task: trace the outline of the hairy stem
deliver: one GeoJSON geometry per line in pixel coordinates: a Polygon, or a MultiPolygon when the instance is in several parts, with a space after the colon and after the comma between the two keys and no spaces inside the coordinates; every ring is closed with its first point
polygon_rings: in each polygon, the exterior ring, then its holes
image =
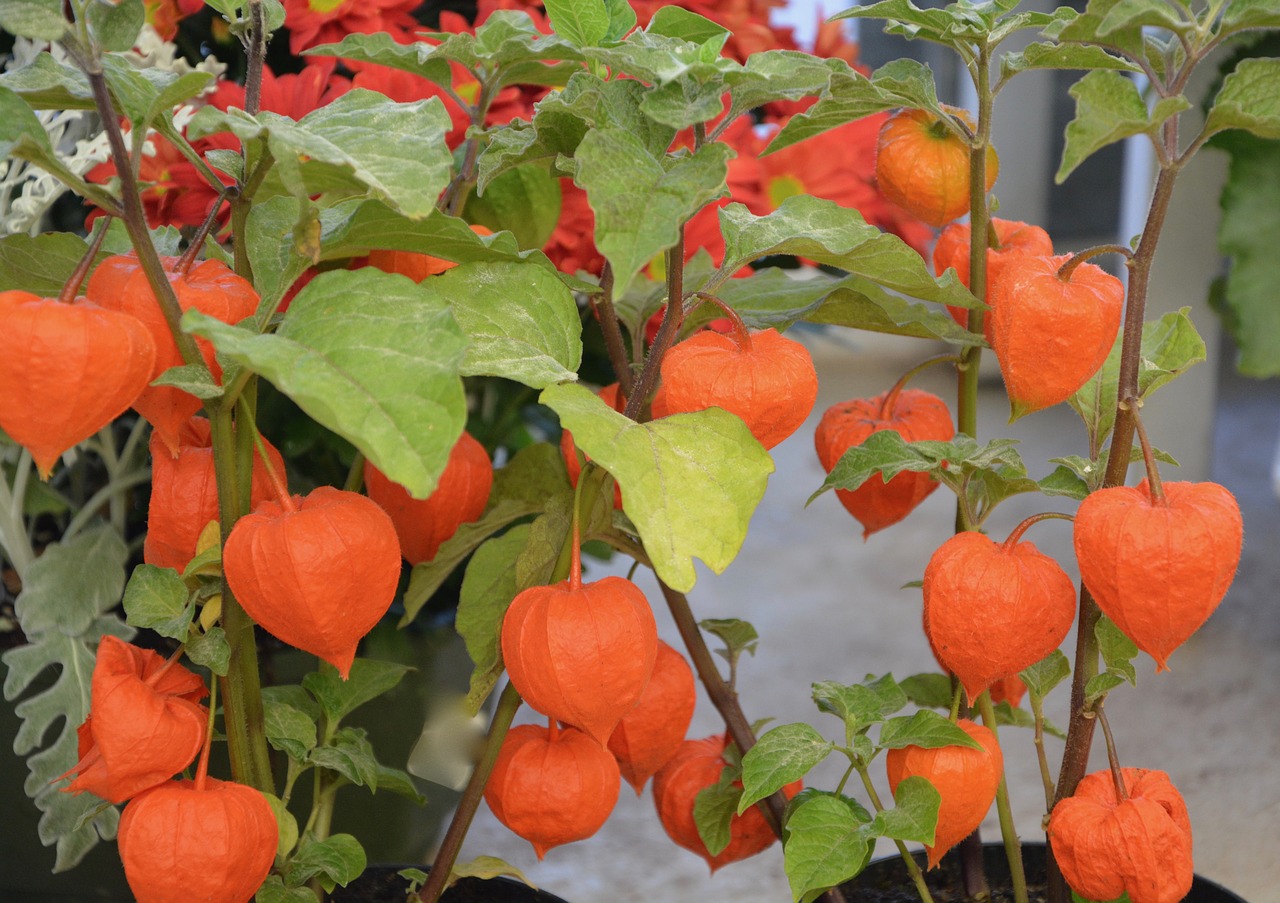
{"type": "Polygon", "coordinates": [[[684,223],[679,228],[677,243],[666,253],[667,297],[666,310],[657,334],[651,345],[642,370],[628,399],[624,413],[630,420],[637,420],[645,401],[656,385],[659,370],[663,357],[674,341],[683,316],[684,223]]]}
{"type": "MultiPolygon", "coordinates": [[[[996,796],[996,802],[1002,837],[1010,869],[1011,880],[1015,903],[1028,903],[1029,898],[1019,839],[1017,835],[1009,798],[1006,778],[1002,770],[996,796]]],[[[996,736],[998,729],[997,720],[989,692],[984,692],[979,696],[978,703],[984,725],[996,736]]]]}

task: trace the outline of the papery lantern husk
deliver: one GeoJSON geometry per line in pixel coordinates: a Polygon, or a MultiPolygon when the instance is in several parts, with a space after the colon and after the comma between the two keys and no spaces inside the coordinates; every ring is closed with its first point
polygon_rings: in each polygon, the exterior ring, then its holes
{"type": "Polygon", "coordinates": [[[573,589],[567,580],[552,586],[536,586],[519,593],[505,614],[501,634],[502,654],[511,682],[530,706],[549,717],[577,727],[604,745],[623,716],[635,707],[653,671],[658,642],[655,619],[643,592],[624,578],[612,576],[573,589]]]}
{"type": "Polygon", "coordinates": [[[344,679],[348,674],[359,642],[377,623],[393,602],[400,578],[401,558],[395,529],[387,514],[366,496],[322,485],[305,497],[294,497],[296,510],[288,513],[276,502],[267,502],[238,520],[224,546],[223,569],[231,590],[253,620],[278,639],[317,656],[335,666],[344,679]]]}
{"type": "MultiPolygon", "coordinates": [[[[130,254],[109,258],[96,268],[86,287],[86,297],[104,307],[131,314],[143,322],[151,333],[157,349],[150,382],[169,369],[184,363],[160,304],[135,256],[130,254]]],[[[208,259],[194,263],[186,273],[173,272],[179,258],[166,257],[161,259],[182,311],[195,309],[232,325],[254,314],[260,299],[250,283],[218,260],[208,259]]],[[[148,386],[133,401],[132,407],[154,426],[166,448],[176,455],[180,446],[180,433],[186,422],[202,408],[202,400],[174,386],[148,386]]],[[[221,369],[216,360],[213,346],[207,339],[197,338],[196,344],[215,381],[221,381],[221,369]]]]}
{"type": "Polygon", "coordinates": [[[742,418],[755,438],[768,450],[776,446],[798,429],[812,410],[819,386],[811,357],[803,345],[785,337],[772,328],[750,335],[751,349],[740,346],[737,337],[709,331],[699,332],[673,346],[662,360],[661,369],[663,388],[662,414],[684,413],[719,407],[742,418]]]}
{"type": "Polygon", "coordinates": [[[78,299],[72,304],[22,291],[0,291],[0,426],[11,439],[29,451],[42,478],[47,479],[60,455],[90,437],[128,409],[150,381],[156,354],[155,343],[145,325],[135,317],[78,299]]]}
{"type": "Polygon", "coordinates": [[[551,848],[592,836],[604,824],[615,805],[620,791],[620,774],[615,758],[596,741],[573,727],[558,728],[553,734],[546,726],[522,725],[509,730],[484,791],[485,800],[499,821],[533,845],[540,861],[551,848]]]}
{"type": "MultiPolygon", "coordinates": [[[[903,389],[898,394],[888,412],[883,409],[888,392],[872,398],[851,400],[833,405],[823,415],[815,432],[815,447],[822,466],[829,473],[848,449],[861,444],[874,433],[886,430],[897,432],[908,442],[926,440],[948,441],[956,434],[951,415],[944,401],[931,393],[915,389],[903,389]]],[[[902,472],[885,482],[881,476],[875,474],[855,490],[835,489],[837,498],[864,528],[863,538],[902,520],[941,484],[927,473],[902,472]]]]}
{"type": "Polygon", "coordinates": [[[260,791],[244,785],[205,778],[202,790],[191,780],[164,783],[129,801],[119,823],[119,851],[128,883],[138,903],[249,903],[270,873],[278,845],[278,826],[271,805],[260,791]]]}
{"type": "MultiPolygon", "coordinates": [[[[717,735],[697,740],[686,740],[676,753],[654,776],[653,797],[660,822],[670,838],[678,845],[699,855],[707,862],[712,873],[726,865],[758,854],[773,844],[777,838],[757,805],[739,815],[735,814],[730,821],[730,843],[716,855],[711,855],[698,832],[694,812],[695,801],[700,791],[717,783],[726,764],[722,756],[728,744],[726,735],[717,735]]],[[[802,781],[796,781],[782,788],[786,798],[794,797],[802,788],[802,781]]]]}
{"type": "Polygon", "coordinates": [[[925,569],[923,584],[923,618],[925,631],[938,661],[961,681],[971,701],[996,681],[1012,675],[1043,659],[1063,642],[1073,624],[1076,610],[1075,583],[1053,559],[1043,554],[1030,542],[1016,542],[1011,548],[972,530],[951,536],[933,555],[925,569]]]}
{"type": "Polygon", "coordinates": [[[395,526],[403,557],[413,566],[434,558],[441,544],[454,535],[462,524],[478,519],[486,507],[493,480],[493,465],[484,447],[464,430],[452,449],[435,491],[425,500],[414,499],[403,486],[390,480],[366,460],[364,467],[364,481],[368,496],[387,512],[395,526]]]}
{"type": "MultiPolygon", "coordinates": [[[[992,217],[990,223],[1000,242],[1000,248],[987,248],[986,297],[983,301],[989,301],[991,287],[1009,261],[1016,257],[1027,256],[1053,256],[1052,240],[1045,230],[1035,225],[992,217]]],[[[970,223],[964,222],[947,225],[939,235],[933,251],[934,271],[940,276],[949,268],[955,269],[959,279],[966,287],[970,287],[970,223]]],[[[958,324],[967,329],[969,311],[965,308],[948,306],[948,311],[958,324]]],[[[984,334],[990,344],[992,338],[989,313],[984,319],[984,334]]]]}
{"type": "Polygon", "coordinates": [[[75,793],[89,792],[117,804],[167,780],[193,763],[205,740],[208,710],[197,702],[208,693],[203,680],[180,665],[167,663],[161,656],[106,634],[99,643],[91,685],[90,717],[77,729],[79,764],[67,774],[75,777],[64,790],[75,793]]]}
{"type": "Polygon", "coordinates": [[[1067,281],[1056,274],[1069,257],[1020,256],[1007,261],[991,284],[986,322],[990,323],[991,343],[997,357],[1010,401],[1013,419],[1067,400],[1097,372],[1111,351],[1120,328],[1124,299],[1123,283],[1093,264],[1083,263],[1073,268],[1067,281]]]}
{"type": "Polygon", "coordinates": [[[1081,780],[1074,795],[1055,804],[1046,830],[1053,854],[1065,880],[1076,893],[1090,900],[1113,900],[1127,893],[1132,903],[1178,903],[1189,893],[1193,880],[1192,839],[1190,822],[1185,803],[1165,772],[1126,767],[1120,771],[1128,799],[1119,802],[1111,771],[1094,772],[1081,780]]]}
{"type": "Polygon", "coordinates": [[[1242,550],[1243,524],[1238,503],[1228,490],[1215,482],[1163,482],[1166,505],[1152,500],[1146,479],[1137,487],[1112,487],[1093,492],[1082,502],[1076,516],[1073,537],[1082,579],[1103,612],[1142,650],[1157,660],[1157,671],[1167,670],[1167,657],[1187,640],[1218,607],[1234,578],[1242,550]]]}
{"type": "Polygon", "coordinates": [[[961,718],[956,724],[981,745],[981,750],[956,745],[930,749],[914,746],[888,750],[886,757],[886,772],[892,793],[905,778],[916,776],[925,777],[935,788],[941,797],[933,845],[926,845],[929,869],[936,867],[944,854],[976,829],[985,817],[993,802],[1003,773],[1002,752],[994,734],[987,727],[961,718]]]}
{"type": "Polygon", "coordinates": [[[635,708],[625,714],[608,739],[608,748],[618,761],[622,775],[640,795],[646,782],[679,751],[693,716],[696,703],[696,685],[691,668],[681,654],[660,639],[652,675],[635,708]]]}
{"type": "MultiPolygon", "coordinates": [[[[173,455],[157,431],[151,434],[152,478],[147,529],[143,551],[145,563],[182,571],[195,555],[200,534],[206,525],[219,517],[217,488],[209,420],[196,416],[189,419],[179,432],[177,454],[173,455]]],[[[273,486],[261,457],[255,450],[250,503],[251,509],[273,497],[273,486]]],[[[283,479],[285,472],[284,462],[279,452],[264,438],[264,444],[276,475],[283,479]]]]}

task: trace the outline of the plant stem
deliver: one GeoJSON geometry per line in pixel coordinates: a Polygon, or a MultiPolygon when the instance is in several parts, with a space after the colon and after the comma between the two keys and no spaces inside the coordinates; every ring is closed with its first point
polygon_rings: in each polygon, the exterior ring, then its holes
{"type": "Polygon", "coordinates": [[[1034,719],[1034,743],[1045,793],[1046,805],[1046,812],[1052,809],[1054,801],[1054,782],[1050,772],[1044,740],[1044,730],[1045,720],[1043,712],[1043,699],[1033,693],[1030,697],[1030,704],[1034,719]]]}
{"type": "Polygon", "coordinates": [[[601,294],[590,302],[599,320],[608,355],[618,381],[621,395],[629,399],[633,386],[633,374],[621,331],[616,309],[613,302],[614,279],[611,265],[605,262],[600,278],[601,294]]]}
{"type": "Polygon", "coordinates": [[[880,407],[879,416],[882,420],[891,419],[896,401],[909,381],[917,375],[932,366],[943,363],[952,363],[958,365],[962,362],[961,356],[954,354],[945,354],[932,357],[911,368],[902,375],[885,395],[880,407]]]}
{"type": "Polygon", "coordinates": [[[485,786],[496,762],[504,740],[522,700],[515,688],[508,682],[500,697],[492,719],[482,755],[474,770],[431,866],[428,878],[416,897],[424,903],[435,903],[443,891],[463,842],[482,798],[485,786]]]}
{"type": "Polygon", "coordinates": [[[1142,420],[1138,410],[1142,405],[1141,399],[1132,398],[1126,401],[1133,414],[1135,428],[1139,439],[1146,471],[1149,493],[1154,504],[1161,506],[1168,505],[1163,489],[1162,482],[1152,448],[1142,420]]]}
{"type": "MultiPolygon", "coordinates": [[[[1015,903],[1028,903],[1028,893],[1020,846],[1009,800],[1006,777],[1002,772],[996,795],[996,802],[1003,841],[1009,864],[1015,903]]],[[[998,728],[996,716],[989,692],[984,691],[979,697],[978,704],[984,725],[998,738],[998,728]]]]}
{"type": "Polygon", "coordinates": [[[1074,521],[1074,515],[1059,512],[1043,512],[1028,517],[1018,524],[1013,530],[1003,544],[1004,549],[1010,550],[1019,542],[1026,531],[1033,525],[1044,520],[1055,519],[1074,521]]]}
{"type": "Polygon", "coordinates": [[[1058,269],[1057,274],[1058,278],[1063,281],[1070,281],[1070,277],[1073,271],[1080,265],[1093,257],[1108,253],[1117,253],[1124,257],[1127,261],[1133,259],[1133,253],[1131,249],[1123,245],[1117,244],[1104,244],[1078,252],[1070,256],[1058,269]]]}
{"type": "Polygon", "coordinates": [[[0,474],[0,548],[22,581],[35,556],[26,529],[23,513],[25,498],[25,489],[32,466],[32,460],[29,452],[23,449],[18,460],[13,487],[0,474]]]}
{"type": "Polygon", "coordinates": [[[59,296],[59,300],[63,303],[72,303],[79,293],[82,285],[97,255],[101,248],[109,227],[111,219],[108,215],[103,220],[88,246],[86,252],[77,264],[75,269],[65,284],[59,296]]]}
{"type": "Polygon", "coordinates": [[[245,112],[252,116],[256,116],[260,109],[266,46],[269,36],[266,32],[264,12],[262,6],[262,0],[247,0],[247,6],[249,29],[245,39],[247,55],[245,90],[245,112]]]}
{"type": "Polygon", "coordinates": [[[1128,796],[1114,738],[1107,718],[1105,714],[1103,702],[1099,700],[1095,705],[1093,711],[1102,727],[1108,756],[1109,765],[1118,801],[1124,801],[1128,796]]]}
{"type": "MultiPolygon", "coordinates": [[[[903,841],[894,838],[894,843],[902,858],[920,897],[922,903],[932,903],[932,897],[919,867],[914,858],[907,849],[903,841]]],[[[865,766],[857,766],[858,772],[874,808],[877,813],[884,812],[884,807],[865,766]]]]}
{"type": "Polygon", "coordinates": [[[666,253],[667,307],[656,337],[651,345],[642,370],[628,399],[624,413],[630,420],[637,420],[645,402],[655,387],[661,362],[666,352],[673,342],[683,317],[683,275],[685,230],[681,223],[676,244],[666,253]]]}

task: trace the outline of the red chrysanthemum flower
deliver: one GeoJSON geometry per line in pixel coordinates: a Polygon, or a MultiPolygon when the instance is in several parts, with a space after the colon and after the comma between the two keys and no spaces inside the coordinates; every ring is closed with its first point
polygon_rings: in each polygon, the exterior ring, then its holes
{"type": "Polygon", "coordinates": [[[340,42],[347,34],[386,32],[403,44],[412,40],[412,34],[419,26],[412,14],[422,0],[284,0],[286,15],[286,26],[290,35],[290,51],[296,55],[308,48],[320,45],[340,42]]]}
{"type": "Polygon", "coordinates": [[[603,270],[604,258],[594,244],[595,224],[594,214],[589,205],[585,191],[574,184],[571,179],[560,179],[562,204],[560,217],[550,239],[542,249],[560,270],[572,274],[582,271],[597,275],[603,270]]]}
{"type": "MultiPolygon", "coordinates": [[[[352,80],[333,74],[337,63],[331,59],[321,59],[307,64],[301,72],[277,76],[268,68],[264,67],[259,109],[299,120],[312,111],[326,105],[352,88],[352,80]]],[[[245,87],[235,82],[222,81],[209,99],[209,105],[224,111],[234,107],[243,109],[245,105],[245,87]]]]}

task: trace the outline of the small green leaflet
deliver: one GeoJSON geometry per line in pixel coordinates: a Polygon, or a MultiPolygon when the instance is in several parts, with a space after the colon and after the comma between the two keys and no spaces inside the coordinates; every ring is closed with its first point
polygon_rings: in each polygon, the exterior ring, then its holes
{"type": "Polygon", "coordinates": [[[736,808],[739,815],[752,805],[804,776],[834,749],[834,744],[826,740],[812,727],[802,722],[777,726],[770,730],[744,755],[742,763],[742,795],[736,808]]]}

